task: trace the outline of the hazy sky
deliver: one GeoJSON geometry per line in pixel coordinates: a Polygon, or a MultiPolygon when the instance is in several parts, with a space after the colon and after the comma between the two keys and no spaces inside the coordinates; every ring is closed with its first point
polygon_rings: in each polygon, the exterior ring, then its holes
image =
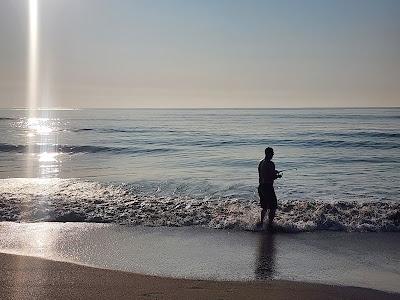
{"type": "MultiPolygon", "coordinates": [[[[374,0],[307,1],[197,0],[166,1],[106,0],[39,0],[40,32],[40,104],[46,106],[69,107],[297,107],[354,106],[400,106],[400,1],[374,0]]],[[[27,96],[28,0],[0,0],[0,107],[25,107],[27,96]]]]}

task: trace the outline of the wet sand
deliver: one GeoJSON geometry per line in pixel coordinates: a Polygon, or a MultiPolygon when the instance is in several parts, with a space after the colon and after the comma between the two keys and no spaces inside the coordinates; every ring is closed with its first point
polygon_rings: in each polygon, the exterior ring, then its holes
{"type": "Polygon", "coordinates": [[[2,299],[322,299],[400,299],[400,295],[370,289],[351,287],[345,287],[308,283],[284,281],[279,280],[242,282],[177,279],[143,275],[126,272],[94,268],[70,263],[47,260],[39,258],[6,254],[0,254],[0,268],[2,276],[0,278],[0,294],[2,299]]]}
{"type": "Polygon", "coordinates": [[[133,227],[108,224],[80,223],[24,223],[0,222],[0,252],[19,255],[40,257],[46,259],[74,263],[93,267],[162,277],[225,281],[284,280],[303,282],[311,282],[330,285],[362,287],[396,293],[400,293],[400,263],[398,252],[400,245],[400,236],[396,233],[346,233],[324,232],[297,234],[277,234],[271,235],[260,232],[249,232],[187,227],[180,228],[148,227],[133,227]]]}

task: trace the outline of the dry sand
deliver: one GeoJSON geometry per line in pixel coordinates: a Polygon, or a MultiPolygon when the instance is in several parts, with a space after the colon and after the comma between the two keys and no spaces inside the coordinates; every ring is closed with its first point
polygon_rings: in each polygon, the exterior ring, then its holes
{"type": "Polygon", "coordinates": [[[275,280],[270,281],[234,282],[177,279],[157,277],[118,271],[94,268],[70,263],[47,260],[39,258],[6,254],[0,254],[0,299],[7,299],[400,299],[400,295],[364,288],[334,286],[317,284],[275,280]]]}

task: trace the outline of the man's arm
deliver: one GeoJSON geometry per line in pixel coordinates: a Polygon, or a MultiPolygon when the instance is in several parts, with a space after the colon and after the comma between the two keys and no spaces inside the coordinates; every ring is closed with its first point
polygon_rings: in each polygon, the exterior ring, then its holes
{"type": "Polygon", "coordinates": [[[281,178],[282,176],[279,171],[275,169],[275,164],[273,163],[272,162],[274,174],[274,180],[278,178],[281,178]]]}

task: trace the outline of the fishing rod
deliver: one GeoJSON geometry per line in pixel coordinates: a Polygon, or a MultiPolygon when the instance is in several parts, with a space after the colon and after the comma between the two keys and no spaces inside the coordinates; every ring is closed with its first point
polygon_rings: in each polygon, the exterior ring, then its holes
{"type": "Polygon", "coordinates": [[[297,170],[297,168],[288,168],[286,169],[284,169],[277,172],[279,173],[283,173],[281,172],[288,171],[297,170]]]}

